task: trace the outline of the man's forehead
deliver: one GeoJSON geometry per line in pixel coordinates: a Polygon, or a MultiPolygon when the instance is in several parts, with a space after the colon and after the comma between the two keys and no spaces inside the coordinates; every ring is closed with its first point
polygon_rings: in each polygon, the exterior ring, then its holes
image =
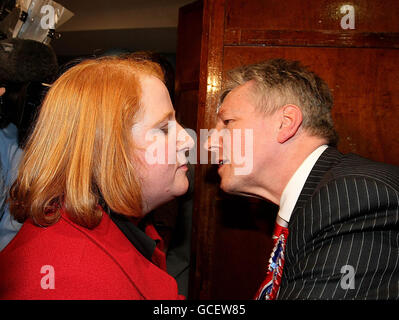
{"type": "Polygon", "coordinates": [[[237,86],[230,91],[224,98],[222,103],[217,107],[216,112],[219,117],[224,113],[228,111],[239,111],[238,109],[242,110],[247,104],[253,104],[253,89],[254,81],[252,80],[241,85],[237,86]],[[238,100],[241,100],[241,103],[233,103],[238,100]],[[243,104],[244,101],[248,103],[243,104]]]}

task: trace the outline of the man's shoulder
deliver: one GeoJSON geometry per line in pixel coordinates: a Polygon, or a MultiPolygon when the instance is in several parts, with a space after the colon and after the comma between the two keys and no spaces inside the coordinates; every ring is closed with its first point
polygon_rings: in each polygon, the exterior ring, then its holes
{"type": "Polygon", "coordinates": [[[364,179],[371,181],[390,187],[398,192],[399,192],[399,167],[394,165],[381,162],[374,161],[353,153],[343,154],[339,161],[327,171],[320,184],[321,186],[332,183],[338,180],[353,179],[364,179]]]}

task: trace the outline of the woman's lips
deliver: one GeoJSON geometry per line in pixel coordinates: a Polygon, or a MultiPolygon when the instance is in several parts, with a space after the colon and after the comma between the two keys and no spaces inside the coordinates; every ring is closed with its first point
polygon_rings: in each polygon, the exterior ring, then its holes
{"type": "Polygon", "coordinates": [[[179,170],[180,169],[184,170],[188,170],[188,168],[186,164],[182,164],[184,165],[180,165],[177,169],[179,170]]]}

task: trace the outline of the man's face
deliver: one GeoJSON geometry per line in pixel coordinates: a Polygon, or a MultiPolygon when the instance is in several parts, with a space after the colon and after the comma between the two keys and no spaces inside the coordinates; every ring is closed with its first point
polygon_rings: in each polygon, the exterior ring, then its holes
{"type": "Polygon", "coordinates": [[[218,172],[221,178],[221,187],[225,192],[253,196],[258,196],[261,194],[260,189],[268,176],[267,172],[274,169],[272,165],[276,160],[275,149],[277,146],[276,138],[279,125],[275,115],[267,116],[256,108],[252,81],[235,88],[227,95],[218,111],[216,128],[217,132],[212,135],[208,146],[209,150],[218,154],[219,166],[218,172]],[[251,164],[251,170],[247,170],[247,174],[241,174],[246,170],[241,170],[245,164],[243,164],[242,157],[246,158],[245,165],[251,164]],[[245,134],[245,129],[248,134],[245,134]]]}

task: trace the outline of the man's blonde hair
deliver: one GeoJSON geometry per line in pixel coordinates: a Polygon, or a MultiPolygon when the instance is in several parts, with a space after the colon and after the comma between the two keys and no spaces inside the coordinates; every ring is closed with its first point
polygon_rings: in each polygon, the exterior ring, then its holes
{"type": "Polygon", "coordinates": [[[227,73],[227,81],[221,96],[221,103],[229,92],[236,87],[244,84],[249,81],[254,81],[254,99],[258,110],[268,114],[272,114],[284,105],[291,104],[297,105],[301,109],[303,116],[302,127],[312,135],[319,136],[326,139],[330,145],[336,145],[338,141],[338,136],[334,128],[331,112],[333,104],[333,97],[326,83],[318,76],[313,72],[309,70],[297,61],[289,61],[282,59],[273,59],[267,61],[240,67],[232,70],[227,73]]]}

